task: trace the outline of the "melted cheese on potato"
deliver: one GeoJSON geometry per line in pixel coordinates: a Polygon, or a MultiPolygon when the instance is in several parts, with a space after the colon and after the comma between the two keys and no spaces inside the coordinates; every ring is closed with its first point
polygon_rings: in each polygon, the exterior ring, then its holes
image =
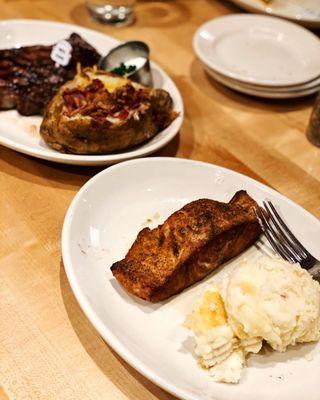
{"type": "Polygon", "coordinates": [[[129,80],[125,78],[118,76],[120,77],[106,75],[90,74],[91,73],[88,74],[91,80],[95,79],[99,79],[104,85],[107,91],[111,93],[120,87],[122,87],[129,83],[129,80]]]}

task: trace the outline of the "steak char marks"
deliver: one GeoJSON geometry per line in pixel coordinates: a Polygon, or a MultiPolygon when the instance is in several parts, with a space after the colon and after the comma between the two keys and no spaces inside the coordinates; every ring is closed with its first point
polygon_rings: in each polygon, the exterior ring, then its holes
{"type": "Polygon", "coordinates": [[[72,33],[67,40],[72,45],[72,57],[69,64],[65,67],[60,66],[56,67],[50,56],[53,46],[42,46],[42,45],[0,50],[0,109],[5,110],[16,108],[19,113],[23,115],[28,115],[43,114],[46,106],[61,86],[67,81],[72,79],[76,73],[77,63],[80,63],[82,67],[93,66],[98,62],[100,55],[94,48],[81,38],[78,34],[72,33]]]}
{"type": "Polygon", "coordinates": [[[143,299],[153,302],[163,300],[179,292],[196,282],[202,279],[220,265],[239,254],[255,242],[261,233],[260,227],[253,208],[258,204],[244,191],[238,191],[228,204],[208,199],[202,199],[191,202],[173,214],[161,225],[154,229],[145,228],[141,231],[124,259],[114,264],[111,268],[113,274],[123,287],[129,292],[143,299]]]}

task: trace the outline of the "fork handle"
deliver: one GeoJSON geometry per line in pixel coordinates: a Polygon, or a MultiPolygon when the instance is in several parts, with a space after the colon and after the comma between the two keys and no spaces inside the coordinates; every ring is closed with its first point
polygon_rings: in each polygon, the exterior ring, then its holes
{"type": "Polygon", "coordinates": [[[313,279],[314,279],[320,282],[320,262],[317,262],[313,267],[308,270],[308,272],[312,275],[313,279]]]}

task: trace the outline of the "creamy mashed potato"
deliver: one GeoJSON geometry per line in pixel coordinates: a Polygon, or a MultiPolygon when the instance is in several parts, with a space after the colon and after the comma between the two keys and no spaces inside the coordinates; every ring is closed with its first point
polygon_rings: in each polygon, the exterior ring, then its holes
{"type": "Polygon", "coordinates": [[[320,286],[318,282],[314,281],[309,273],[298,265],[293,265],[281,260],[262,257],[251,262],[247,260],[241,263],[235,271],[216,285],[208,288],[203,295],[195,311],[186,319],[186,326],[194,331],[196,343],[195,352],[199,359],[200,366],[208,370],[214,379],[219,382],[238,382],[248,353],[258,353],[264,342],[268,343],[274,350],[284,352],[289,345],[319,340],[320,336],[320,286]]]}

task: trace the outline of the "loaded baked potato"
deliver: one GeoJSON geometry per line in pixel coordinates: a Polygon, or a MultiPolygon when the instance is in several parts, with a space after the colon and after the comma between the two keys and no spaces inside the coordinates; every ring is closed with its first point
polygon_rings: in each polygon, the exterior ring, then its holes
{"type": "Polygon", "coordinates": [[[78,72],[74,79],[63,85],[47,107],[40,129],[40,134],[47,144],[60,152],[82,154],[102,154],[122,150],[141,143],[151,138],[170,124],[178,114],[173,111],[173,103],[169,93],[161,89],[152,89],[109,72],[97,70],[96,68],[87,68],[78,72]]]}

